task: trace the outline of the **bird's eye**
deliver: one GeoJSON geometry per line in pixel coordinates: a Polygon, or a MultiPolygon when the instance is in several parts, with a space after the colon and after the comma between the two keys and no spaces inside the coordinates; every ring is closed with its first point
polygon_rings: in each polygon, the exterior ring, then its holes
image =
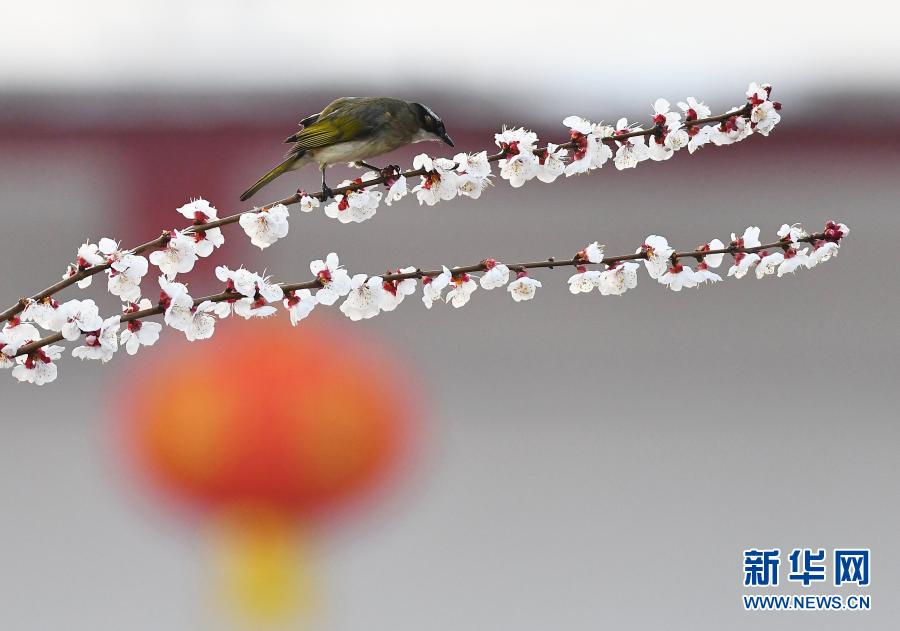
{"type": "Polygon", "coordinates": [[[424,118],[426,124],[430,126],[431,125],[433,121],[431,117],[430,116],[426,116],[425,119],[424,118]]]}

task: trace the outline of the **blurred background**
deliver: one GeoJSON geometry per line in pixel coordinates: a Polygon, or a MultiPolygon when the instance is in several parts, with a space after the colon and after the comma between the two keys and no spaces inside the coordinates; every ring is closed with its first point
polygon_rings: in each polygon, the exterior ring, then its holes
{"type": "MultiPolygon", "coordinates": [[[[817,3],[690,7],[665,3],[410,3],[85,0],[81,2],[5,3],[0,53],[0,289],[4,304],[56,281],[82,241],[108,235],[134,245],[183,222],[173,209],[201,195],[226,215],[239,210],[238,195],[281,158],[281,139],[337,95],[383,94],[427,102],[443,117],[460,150],[485,150],[503,124],[531,126],[547,141],[565,138],[561,118],[574,113],[595,119],[648,118],[654,98],[699,97],[717,113],[742,102],[748,81],[773,82],[784,120],[771,136],[621,172],[608,167],[589,176],[511,189],[502,181],[477,202],[463,198],[428,209],[407,198],[362,225],[341,225],[318,213],[292,219],[289,237],[261,254],[231,228],[223,248],[188,277],[195,296],[214,288],[214,264],[266,269],[279,280],[306,279],[308,262],[336,250],[351,271],[569,255],[594,238],[623,254],[657,232],[681,249],[757,224],[770,237],[783,222],[845,221],[853,231],[836,262],[780,280],[751,278],[673,295],[645,278],[624,299],[569,295],[566,270],[539,274],[544,286],[533,302],[514,306],[504,292],[478,292],[464,309],[425,309],[416,297],[389,314],[352,326],[337,310],[318,310],[308,323],[366,341],[347,357],[392,361],[390,396],[415,395],[416,405],[403,408],[415,436],[377,492],[354,495],[356,510],[290,522],[306,534],[317,603],[302,629],[583,629],[605,627],[721,629],[882,629],[899,616],[898,361],[896,247],[900,154],[900,55],[894,7],[863,1],[832,11],[817,3]],[[744,547],[871,547],[873,611],[865,613],[748,613],[740,603],[744,547]]],[[[152,408],[165,421],[179,399],[160,382],[169,365],[209,362],[234,336],[271,340],[298,335],[283,315],[275,323],[231,322],[210,343],[190,345],[173,332],[135,357],[120,354],[110,366],[61,360],[59,382],[41,389],[0,379],[0,627],[7,629],[196,629],[235,626],[212,601],[214,526],[198,502],[170,502],[127,445],[135,417],[152,408]]],[[[318,184],[314,168],[280,179],[261,194],[260,203],[318,184]]],[[[266,361],[217,365],[221,378],[268,370],[266,361]]],[[[231,410],[234,422],[267,423],[275,411],[231,410]]],[[[110,314],[115,306],[98,282],[89,294],[110,314]]],[[[833,593],[826,586],[778,588],[775,593],[833,593]]],[[[432,144],[390,159],[404,165],[420,150],[453,155],[432,144]]],[[[301,392],[308,372],[286,363],[301,392]]]]}

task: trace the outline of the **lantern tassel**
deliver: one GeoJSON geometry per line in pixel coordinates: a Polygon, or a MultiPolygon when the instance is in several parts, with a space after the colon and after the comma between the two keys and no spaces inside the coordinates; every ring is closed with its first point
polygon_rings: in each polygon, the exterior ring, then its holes
{"type": "Polygon", "coordinates": [[[225,521],[220,540],[219,569],[221,599],[230,615],[247,623],[249,627],[275,629],[310,617],[314,608],[314,589],[306,541],[289,520],[272,513],[253,511],[229,516],[225,521]]]}

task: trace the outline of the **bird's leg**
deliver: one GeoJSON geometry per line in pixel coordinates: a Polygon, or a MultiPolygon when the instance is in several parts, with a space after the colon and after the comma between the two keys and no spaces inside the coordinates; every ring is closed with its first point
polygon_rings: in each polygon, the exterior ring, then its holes
{"type": "Polygon", "coordinates": [[[323,198],[323,202],[328,200],[334,197],[334,194],[331,188],[327,185],[325,177],[325,171],[328,165],[323,165],[321,168],[321,183],[323,198]]]}
{"type": "Polygon", "coordinates": [[[355,164],[360,167],[364,167],[379,173],[380,176],[386,180],[394,177],[401,172],[399,165],[389,165],[383,168],[378,167],[362,161],[356,161],[355,164]]]}

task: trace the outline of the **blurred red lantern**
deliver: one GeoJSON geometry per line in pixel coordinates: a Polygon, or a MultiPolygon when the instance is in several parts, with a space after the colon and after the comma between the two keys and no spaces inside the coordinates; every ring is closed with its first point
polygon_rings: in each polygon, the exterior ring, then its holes
{"type": "Polygon", "coordinates": [[[413,420],[411,394],[416,390],[408,374],[383,346],[366,338],[352,327],[329,323],[313,318],[292,329],[283,322],[223,322],[212,341],[146,351],[140,370],[140,386],[121,407],[130,418],[126,435],[140,468],[159,487],[183,503],[210,513],[231,532],[243,533],[230,548],[242,552],[239,559],[230,559],[226,565],[237,569],[232,580],[247,601],[245,608],[270,617],[285,604],[272,593],[283,591],[287,568],[272,559],[291,557],[282,553],[290,524],[307,524],[370,494],[403,462],[413,420]]]}

